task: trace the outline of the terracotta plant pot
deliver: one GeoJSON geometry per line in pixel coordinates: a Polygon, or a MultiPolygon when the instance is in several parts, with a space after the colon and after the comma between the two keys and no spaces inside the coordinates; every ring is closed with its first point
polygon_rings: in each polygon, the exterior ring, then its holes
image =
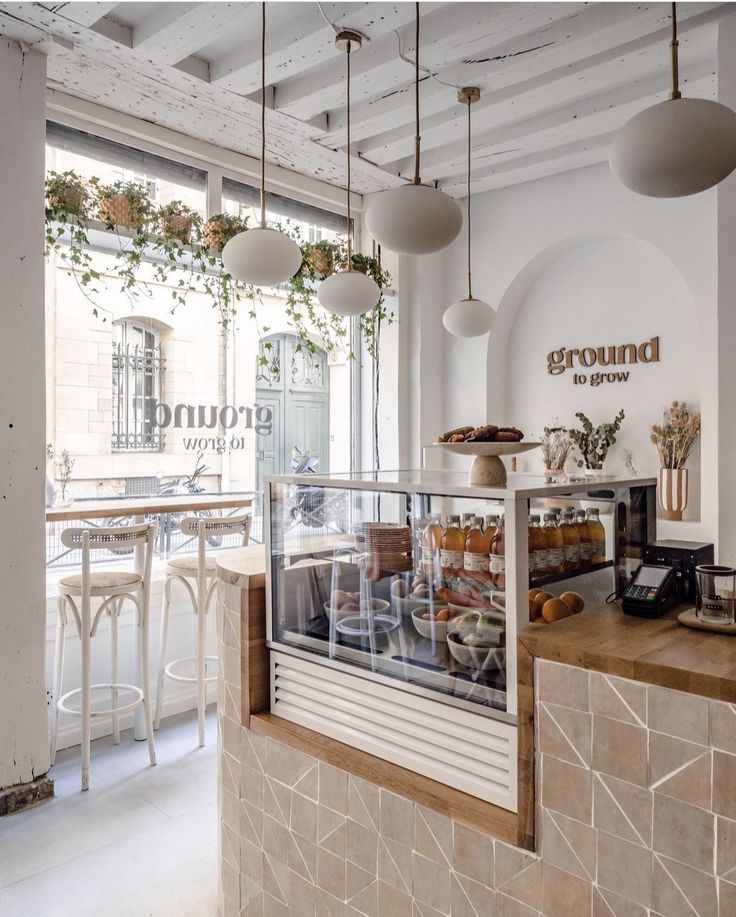
{"type": "Polygon", "coordinates": [[[115,194],[100,199],[100,218],[115,225],[137,230],[144,224],[145,217],[138,206],[123,194],[115,194]]]}
{"type": "Polygon", "coordinates": [[[50,206],[57,210],[62,210],[74,215],[81,215],[84,209],[85,201],[85,190],[81,187],[71,186],[61,191],[49,195],[48,199],[50,206]]]}
{"type": "Polygon", "coordinates": [[[659,502],[662,509],[664,518],[671,521],[681,521],[683,512],[687,505],[688,495],[688,470],[684,468],[671,469],[667,468],[660,468],[659,475],[659,502]]]}
{"type": "Polygon", "coordinates": [[[192,216],[187,214],[172,214],[162,218],[162,227],[164,234],[167,238],[174,238],[185,244],[190,241],[193,222],[192,216]]]}
{"type": "Polygon", "coordinates": [[[215,250],[221,252],[228,241],[240,231],[216,217],[211,217],[205,224],[203,234],[203,240],[206,248],[215,250]]]}

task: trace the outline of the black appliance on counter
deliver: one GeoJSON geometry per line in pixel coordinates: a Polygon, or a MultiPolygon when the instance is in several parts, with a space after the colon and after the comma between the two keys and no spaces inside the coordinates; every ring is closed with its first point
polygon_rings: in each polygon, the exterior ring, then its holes
{"type": "Polygon", "coordinates": [[[677,585],[677,597],[680,602],[695,602],[696,587],[695,582],[695,569],[698,565],[714,563],[714,545],[710,543],[704,543],[674,540],[658,540],[645,546],[642,560],[645,564],[671,567],[674,571],[677,585]]]}

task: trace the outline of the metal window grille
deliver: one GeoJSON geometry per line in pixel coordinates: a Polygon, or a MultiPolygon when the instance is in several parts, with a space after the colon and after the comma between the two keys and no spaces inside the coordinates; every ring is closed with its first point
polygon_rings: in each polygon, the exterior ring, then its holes
{"type": "Polygon", "coordinates": [[[151,407],[158,398],[162,389],[162,378],[165,362],[161,345],[155,345],[153,335],[146,334],[145,346],[133,345],[121,342],[114,343],[112,358],[113,418],[112,451],[161,451],[164,445],[164,437],[155,425],[151,407]]]}

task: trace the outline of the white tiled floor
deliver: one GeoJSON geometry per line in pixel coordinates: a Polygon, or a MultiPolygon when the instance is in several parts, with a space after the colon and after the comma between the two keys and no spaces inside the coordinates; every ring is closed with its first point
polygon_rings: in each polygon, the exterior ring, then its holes
{"type": "Polygon", "coordinates": [[[149,768],[146,744],[133,741],[131,732],[123,733],[117,748],[109,737],[92,742],[91,791],[81,793],[79,748],[60,752],[52,772],[57,797],[31,809],[0,819],[0,916],[5,917],[216,917],[217,881],[216,792],[216,718],[214,709],[208,714],[207,747],[198,749],[195,713],[165,719],[157,735],[158,766],[149,768]]]}

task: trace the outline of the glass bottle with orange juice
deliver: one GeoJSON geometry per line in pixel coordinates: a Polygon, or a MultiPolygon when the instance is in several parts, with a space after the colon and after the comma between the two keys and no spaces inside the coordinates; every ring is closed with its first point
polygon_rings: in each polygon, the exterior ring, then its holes
{"type": "Polygon", "coordinates": [[[490,572],[492,585],[499,591],[505,591],[505,546],[504,517],[500,516],[497,527],[491,543],[490,560],[490,572]]]}
{"type": "Polygon", "coordinates": [[[440,553],[440,565],[444,576],[449,577],[461,575],[463,568],[465,541],[465,537],[461,528],[459,515],[449,515],[448,524],[442,536],[442,541],[440,553]]]}
{"type": "Polygon", "coordinates": [[[441,523],[441,518],[440,514],[432,514],[426,527],[425,527],[422,539],[422,561],[421,563],[423,571],[432,575],[435,571],[435,563],[442,545],[443,529],[441,523]]]}
{"type": "Polygon", "coordinates": [[[559,530],[563,536],[564,546],[564,573],[577,572],[580,568],[580,536],[575,524],[573,513],[570,509],[563,511],[559,530]]]}
{"type": "Polygon", "coordinates": [[[483,582],[489,582],[490,578],[489,566],[490,562],[490,551],[492,535],[487,529],[483,531],[481,517],[475,515],[471,527],[466,536],[464,554],[464,570],[466,575],[483,582]]]}
{"type": "Polygon", "coordinates": [[[588,530],[591,540],[591,565],[605,563],[606,559],[606,545],[605,530],[603,525],[600,520],[598,508],[592,508],[587,510],[587,522],[588,530]]]}
{"type": "Polygon", "coordinates": [[[557,518],[554,513],[550,512],[544,514],[544,525],[542,529],[546,539],[547,545],[547,566],[549,575],[558,575],[565,572],[565,541],[563,535],[560,531],[557,522],[557,518]]]}
{"type": "Polygon", "coordinates": [[[580,554],[580,563],[581,569],[586,569],[591,566],[592,551],[593,545],[590,530],[586,520],[586,516],[585,511],[580,510],[575,513],[575,525],[579,534],[580,546],[579,550],[580,554]]]}

